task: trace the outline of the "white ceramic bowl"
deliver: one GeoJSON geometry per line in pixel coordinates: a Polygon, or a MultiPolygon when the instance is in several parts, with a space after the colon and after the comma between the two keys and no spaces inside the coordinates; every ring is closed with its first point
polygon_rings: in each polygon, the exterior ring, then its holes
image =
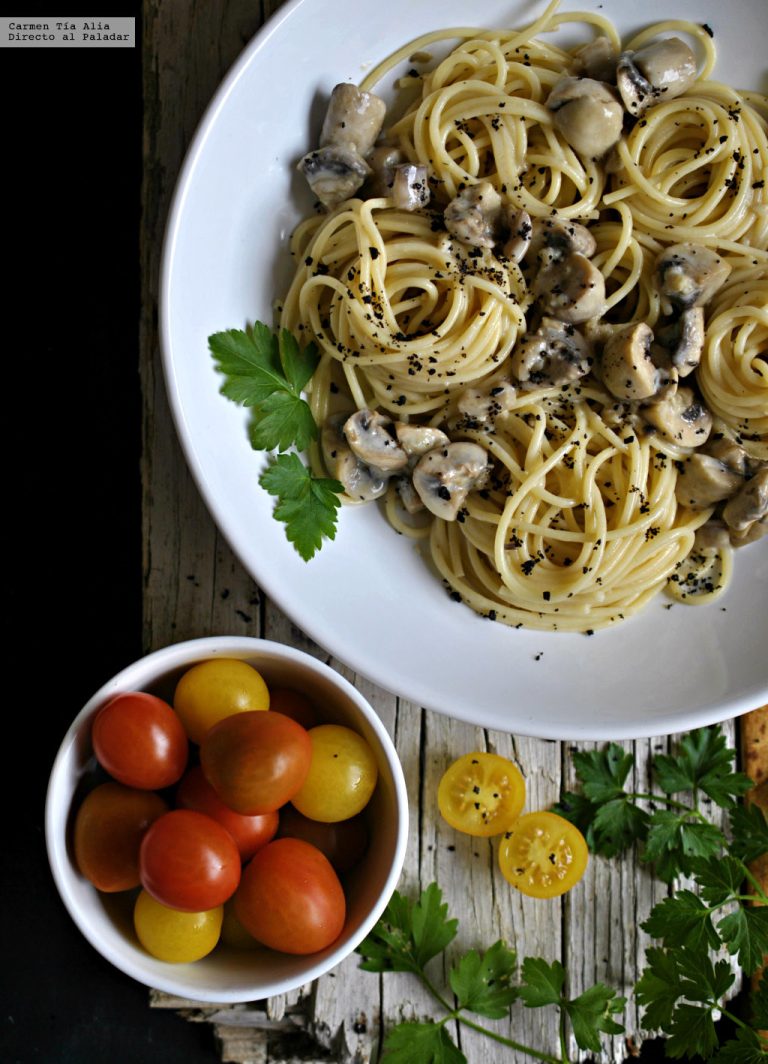
{"type": "Polygon", "coordinates": [[[300,651],[271,641],[234,637],[212,637],[188,641],[156,651],[124,669],[98,691],[79,712],[64,737],[51,772],[46,805],[46,842],[54,881],[71,916],[88,941],[117,968],[147,986],[202,1002],[237,1002],[261,999],[297,988],[330,970],[355,949],[381,914],[398,880],[404,858],[408,827],[408,800],[402,769],[391,739],[371,706],[350,683],[325,664],[300,651]],[[345,877],[347,916],[342,934],[330,948],[310,956],[294,956],[267,950],[235,950],[219,945],[212,954],[192,964],[169,964],[153,958],[141,948],[132,926],[131,909],[124,895],[100,893],[79,873],[73,860],[72,835],[73,814],[81,783],[94,766],[90,736],[92,718],[106,702],[121,691],[148,690],[170,701],[178,677],[195,662],[216,657],[245,659],[262,673],[268,684],[289,685],[302,691],[323,707],[323,720],[348,725],[363,735],[375,752],[379,771],[377,787],[369,806],[370,842],[362,862],[345,877]]]}

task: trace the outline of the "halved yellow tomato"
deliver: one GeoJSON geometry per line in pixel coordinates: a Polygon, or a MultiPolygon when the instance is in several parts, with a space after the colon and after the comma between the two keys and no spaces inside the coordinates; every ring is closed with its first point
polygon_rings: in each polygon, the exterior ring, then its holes
{"type": "Polygon", "coordinates": [[[507,759],[495,754],[484,752],[473,752],[459,758],[450,765],[441,779],[438,789],[438,806],[443,817],[455,829],[473,836],[489,837],[511,830],[525,803],[525,781],[517,766],[507,759]]]}
{"type": "Polygon", "coordinates": [[[588,849],[586,841],[576,826],[558,815],[549,811],[535,811],[520,817],[502,842],[499,851],[499,862],[502,873],[509,882],[524,894],[538,898],[556,897],[570,890],[583,876],[588,860],[588,849]]]}

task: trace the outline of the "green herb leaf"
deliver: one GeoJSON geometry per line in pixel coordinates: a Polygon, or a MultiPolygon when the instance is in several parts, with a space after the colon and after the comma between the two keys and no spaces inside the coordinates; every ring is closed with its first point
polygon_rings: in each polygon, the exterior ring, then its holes
{"type": "Polygon", "coordinates": [[[443,1025],[430,1022],[406,1022],[398,1025],[390,1030],[384,1042],[384,1059],[391,1064],[467,1064],[465,1057],[452,1040],[443,1025]]]}
{"type": "Polygon", "coordinates": [[[209,347],[218,368],[226,376],[221,391],[228,399],[253,409],[249,435],[254,449],[287,451],[294,444],[301,451],[317,436],[317,428],[309,406],[300,395],[318,364],[317,349],[311,343],[302,351],[293,337],[284,329],[278,338],[264,323],[256,322],[249,331],[230,330],[209,336],[209,347]]]}
{"type": "Polygon", "coordinates": [[[689,890],[682,890],[654,906],[648,919],[640,926],[654,937],[662,940],[666,947],[686,946],[694,949],[710,947],[714,949],[719,948],[721,943],[712,923],[709,909],[700,898],[689,890]]]}
{"type": "Polygon", "coordinates": [[[654,813],[651,820],[642,860],[655,863],[657,873],[663,881],[670,882],[680,873],[691,873],[691,857],[706,857],[718,855],[725,842],[722,832],[713,824],[700,820],[692,820],[687,812],[663,810],[654,813]]]}
{"type": "Polygon", "coordinates": [[[695,730],[682,737],[676,756],[659,755],[653,760],[654,777],[659,786],[669,795],[680,791],[700,789],[721,807],[731,809],[735,807],[737,799],[754,785],[745,774],[731,771],[736,751],[729,747],[718,725],[695,730]]]}
{"type": "Polygon", "coordinates": [[[418,901],[412,904],[397,891],[394,892],[384,912],[369,934],[356,949],[363,957],[360,967],[369,971],[410,971],[420,975],[427,962],[443,950],[456,935],[458,923],[456,919],[447,919],[447,904],[442,903],[442,892],[433,882],[422,893],[418,901]]]}
{"type": "Polygon", "coordinates": [[[334,539],[336,532],[336,512],[340,505],[339,495],[343,492],[343,485],[332,479],[315,477],[295,453],[278,455],[260,477],[259,482],[263,488],[279,499],[274,511],[274,517],[286,524],[286,536],[295,547],[304,560],[308,561],[321,546],[323,537],[334,539]]]}
{"type": "Polygon", "coordinates": [[[508,948],[504,942],[498,941],[481,955],[475,950],[470,950],[461,958],[457,966],[451,970],[449,978],[451,988],[456,996],[458,1007],[489,1018],[503,1018],[507,1013],[509,1008],[518,996],[518,989],[510,984],[516,965],[516,954],[508,948]]]}
{"type": "Polygon", "coordinates": [[[635,759],[618,744],[611,743],[602,750],[574,753],[573,758],[577,776],[582,785],[584,793],[567,792],[555,807],[556,811],[579,827],[593,852],[609,857],[615,856],[637,840],[645,838],[649,820],[648,814],[634,803],[625,792],[624,785],[635,759]]]}
{"type": "Polygon", "coordinates": [[[669,1028],[669,1035],[665,1047],[666,1055],[674,1060],[699,1054],[707,1060],[718,1047],[719,1041],[710,1009],[684,1003],[677,1007],[669,1028]]]}
{"type": "Polygon", "coordinates": [[[739,905],[734,911],[723,918],[718,924],[718,929],[731,954],[738,954],[739,964],[749,976],[761,966],[763,959],[768,953],[768,908],[760,907],[751,908],[739,905]]]}
{"type": "Polygon", "coordinates": [[[724,1044],[716,1055],[710,1059],[710,1064],[768,1064],[768,1048],[760,1039],[757,1032],[744,1028],[738,1028],[735,1037],[724,1044]]]}
{"type": "Polygon", "coordinates": [[[753,1026],[761,1030],[768,1030],[768,974],[763,974],[760,979],[756,988],[750,995],[750,1013],[753,1026]]]}
{"type": "Polygon", "coordinates": [[[744,869],[740,862],[726,853],[717,857],[692,859],[690,863],[692,871],[700,888],[700,897],[710,905],[718,905],[741,892],[744,876],[744,869]]]}
{"type": "Polygon", "coordinates": [[[418,964],[423,968],[429,960],[443,951],[456,935],[458,924],[458,919],[447,919],[448,905],[442,902],[442,892],[436,883],[431,883],[422,893],[412,909],[412,934],[415,956],[418,964]]]}
{"type": "Polygon", "coordinates": [[[600,1032],[611,1034],[620,1034],[625,1028],[611,1017],[615,1014],[622,1012],[627,998],[618,996],[616,992],[602,983],[598,983],[581,994],[578,998],[566,1002],[564,1006],[572,1024],[574,1036],[579,1048],[599,1053],[601,1049],[600,1032]]]}
{"type": "Polygon", "coordinates": [[[740,805],[730,812],[730,824],[733,837],[731,847],[732,853],[738,858],[748,863],[757,859],[768,852],[768,821],[763,811],[755,802],[748,806],[740,805]]]}
{"type": "Polygon", "coordinates": [[[669,951],[654,947],[646,949],[646,966],[635,987],[636,998],[639,1004],[645,1006],[643,1018],[644,1025],[650,1030],[667,1029],[671,1022],[676,1003],[683,993],[682,982],[676,959],[669,951]]]}
{"type": "Polygon", "coordinates": [[[520,997],[527,1007],[540,1007],[553,1004],[559,1005],[563,999],[562,992],[565,980],[565,971],[561,963],[555,959],[551,964],[541,958],[527,957],[523,961],[521,971],[523,982],[519,989],[520,997]]]}
{"type": "Polygon", "coordinates": [[[582,784],[585,795],[594,802],[603,803],[618,797],[625,797],[624,783],[634,763],[634,756],[615,743],[610,743],[603,749],[592,751],[574,753],[573,760],[577,775],[582,784]]]}

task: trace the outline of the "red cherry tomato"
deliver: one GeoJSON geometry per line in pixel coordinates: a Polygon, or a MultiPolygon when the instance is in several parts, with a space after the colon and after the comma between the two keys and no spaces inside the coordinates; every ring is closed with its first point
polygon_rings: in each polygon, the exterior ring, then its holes
{"type": "Polygon", "coordinates": [[[168,811],[167,803],[155,792],[130,788],[116,782],[108,782],[97,787],[87,795],[77,812],[74,829],[74,849],[76,863],[81,873],[100,891],[109,893],[133,889],[139,885],[139,850],[142,839],[149,826],[159,817],[168,811]]]}
{"type": "Polygon", "coordinates": [[[312,745],[307,731],[293,720],[277,712],[268,710],[238,713],[224,719],[210,729],[204,737],[200,750],[201,763],[205,775],[222,801],[234,811],[248,816],[267,813],[278,809],[293,797],[301,787],[308,773],[312,755],[312,745]]]}
{"type": "Polygon", "coordinates": [[[301,839],[315,846],[326,856],[337,872],[345,872],[357,864],[366,850],[368,839],[368,833],[363,816],[357,816],[347,820],[330,823],[314,821],[305,816],[289,804],[280,810],[278,836],[301,839]]]}
{"type": "Polygon", "coordinates": [[[275,836],[278,826],[279,815],[276,811],[261,815],[245,816],[235,812],[223,803],[207,780],[200,766],[195,766],[186,773],[179,786],[176,796],[176,805],[180,808],[188,809],[207,814],[219,823],[229,832],[236,844],[242,861],[246,861],[275,836]]]}
{"type": "Polygon", "coordinates": [[[285,687],[276,687],[270,689],[270,710],[279,712],[293,719],[307,729],[314,727],[320,723],[317,711],[311,700],[304,694],[294,689],[285,687]]]}
{"type": "Polygon", "coordinates": [[[166,702],[150,694],[138,692],[119,694],[100,710],[93,721],[92,740],[96,759],[110,775],[127,786],[149,790],[158,790],[176,783],[184,772],[188,756],[188,741],[180,718],[166,702]]]}
{"type": "Polygon", "coordinates": [[[241,863],[237,847],[229,834],[219,823],[203,813],[183,809],[170,811],[154,822],[145,834],[140,849],[139,866],[142,887],[160,903],[170,908],[188,912],[198,912],[212,909],[224,903],[235,891],[240,880],[241,863]]]}
{"type": "Polygon", "coordinates": [[[324,949],[338,937],[344,925],[346,910],[344,893],[338,878],[327,858],[315,847],[301,840],[284,838],[270,843],[257,853],[244,870],[240,886],[234,898],[234,913],[247,931],[266,946],[290,954],[308,954],[324,949]]]}

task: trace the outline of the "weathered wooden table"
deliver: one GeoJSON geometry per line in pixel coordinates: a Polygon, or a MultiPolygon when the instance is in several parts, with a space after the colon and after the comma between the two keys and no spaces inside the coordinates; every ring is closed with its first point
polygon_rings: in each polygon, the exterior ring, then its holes
{"type": "MultiPolygon", "coordinates": [[[[281,0],[148,0],[144,5],[145,169],[143,229],[143,285],[142,372],[144,408],[143,500],[144,508],[144,642],[146,651],[186,638],[214,634],[262,636],[295,645],[327,659],[328,655],[308,640],[252,582],[217,531],[187,471],[168,411],[158,352],[157,297],[161,241],[170,198],[183,155],[201,115],[225,71],[281,0]]],[[[636,859],[591,860],[583,888],[562,900],[534,901],[510,890],[496,872],[490,843],[455,834],[437,816],[435,798],[438,779],[449,761],[468,750],[487,748],[513,758],[526,776],[529,808],[550,806],[568,780],[570,761],[562,744],[484,731],[421,709],[353,675],[331,659],[373,703],[393,737],[403,763],[412,809],[407,859],[399,889],[411,893],[437,879],[460,926],[454,948],[485,947],[501,937],[523,954],[564,961],[571,996],[600,979],[628,994],[649,941],[639,925],[665,890],[636,859]]],[[[359,971],[354,954],[338,970],[296,993],[277,999],[219,1008],[201,1007],[153,993],[154,1006],[185,1010],[190,1018],[215,1023],[224,1061],[336,1060],[361,1062],[375,1059],[382,1032],[395,1020],[432,1015],[432,1002],[408,974],[380,978],[359,971]]],[[[542,1050],[556,1052],[558,1037],[551,1014],[515,1005],[510,1020],[494,1023],[499,1031],[542,1050]]],[[[636,1053],[643,1039],[637,1009],[631,999],[623,1019],[627,1035],[604,1040],[603,1062],[619,1062],[636,1053]]],[[[472,1064],[519,1057],[464,1028],[459,1036],[462,1049],[472,1064]]],[[[651,752],[668,747],[668,737],[624,744],[636,754],[635,790],[648,791],[646,770],[651,752]]]]}

